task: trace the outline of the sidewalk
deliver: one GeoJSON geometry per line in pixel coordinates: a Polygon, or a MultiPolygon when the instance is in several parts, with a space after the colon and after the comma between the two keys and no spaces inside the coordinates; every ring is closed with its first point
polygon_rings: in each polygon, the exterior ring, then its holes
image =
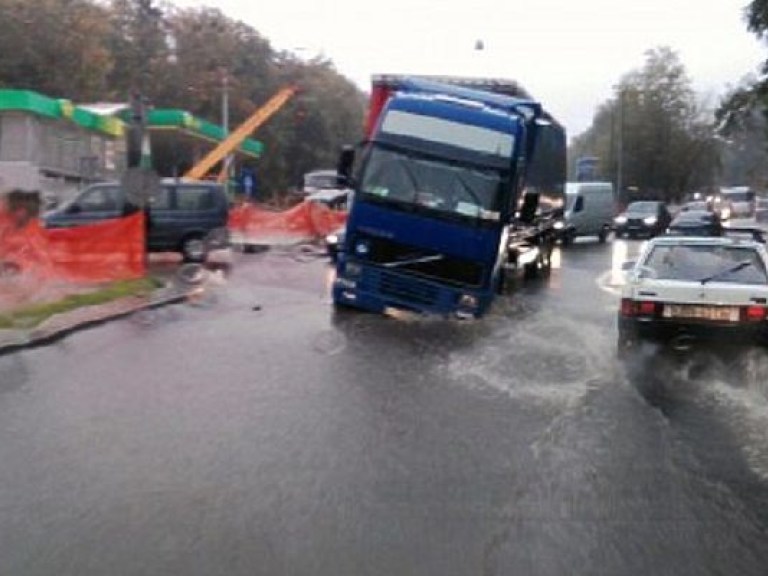
{"type": "Polygon", "coordinates": [[[167,285],[154,291],[150,296],[132,296],[97,305],[88,306],[52,316],[32,329],[0,329],[0,355],[26,348],[48,344],[78,330],[98,325],[112,319],[127,316],[142,310],[160,307],[184,301],[196,287],[188,284],[184,285],[178,282],[169,282],[167,285]]]}

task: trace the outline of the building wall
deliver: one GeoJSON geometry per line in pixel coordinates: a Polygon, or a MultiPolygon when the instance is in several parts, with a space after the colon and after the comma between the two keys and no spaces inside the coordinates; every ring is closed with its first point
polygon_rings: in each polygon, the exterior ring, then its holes
{"type": "Polygon", "coordinates": [[[0,161],[29,161],[33,160],[32,125],[33,120],[29,115],[11,112],[0,114],[0,161]]]}
{"type": "Polygon", "coordinates": [[[6,189],[15,187],[52,193],[65,199],[73,192],[92,182],[118,179],[125,166],[125,143],[123,139],[85,130],[69,122],[47,118],[19,112],[2,112],[0,116],[0,186],[6,189]]]}

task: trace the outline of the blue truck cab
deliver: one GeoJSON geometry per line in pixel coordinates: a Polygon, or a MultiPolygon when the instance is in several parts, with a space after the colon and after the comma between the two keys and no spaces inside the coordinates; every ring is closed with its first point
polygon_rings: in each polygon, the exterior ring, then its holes
{"type": "MultiPolygon", "coordinates": [[[[386,95],[372,91],[372,108],[377,98],[380,108],[369,112],[375,116],[354,173],[340,161],[340,170],[348,173],[355,192],[333,286],[334,305],[382,312],[392,308],[445,316],[480,317],[487,311],[495,295],[503,290],[504,276],[509,267],[524,266],[527,271],[546,269],[557,234],[555,224],[562,215],[565,174],[565,141],[563,129],[545,114],[540,104],[530,99],[482,89],[424,79],[400,78],[386,85],[386,95]]],[[[374,78],[374,88],[385,85],[374,78]]]]}

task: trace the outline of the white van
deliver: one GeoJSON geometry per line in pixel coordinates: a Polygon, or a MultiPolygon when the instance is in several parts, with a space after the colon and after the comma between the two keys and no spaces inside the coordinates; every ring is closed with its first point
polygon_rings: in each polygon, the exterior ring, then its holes
{"type": "Polygon", "coordinates": [[[755,197],[755,192],[746,186],[736,186],[738,187],[721,188],[721,197],[726,201],[730,208],[730,216],[737,218],[749,218],[754,216],[756,204],[755,197]]]}
{"type": "Polygon", "coordinates": [[[616,200],[612,183],[608,182],[568,182],[566,186],[565,224],[562,239],[563,244],[567,245],[579,236],[596,236],[600,242],[605,242],[613,224],[616,208],[616,200]]]}

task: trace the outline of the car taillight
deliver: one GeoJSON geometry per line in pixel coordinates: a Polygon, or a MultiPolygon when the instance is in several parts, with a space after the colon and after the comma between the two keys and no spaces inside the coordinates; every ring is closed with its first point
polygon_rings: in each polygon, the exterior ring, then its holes
{"type": "Polygon", "coordinates": [[[624,297],[621,301],[621,305],[620,312],[621,310],[621,315],[626,316],[633,316],[635,311],[634,301],[624,297]]]}
{"type": "Polygon", "coordinates": [[[744,316],[744,320],[753,322],[757,322],[761,321],[766,320],[767,314],[767,310],[765,306],[755,305],[750,305],[743,309],[744,316]]]}
{"type": "Polygon", "coordinates": [[[656,315],[658,303],[653,301],[637,301],[627,298],[621,299],[621,314],[624,316],[652,316],[656,315]]]}

